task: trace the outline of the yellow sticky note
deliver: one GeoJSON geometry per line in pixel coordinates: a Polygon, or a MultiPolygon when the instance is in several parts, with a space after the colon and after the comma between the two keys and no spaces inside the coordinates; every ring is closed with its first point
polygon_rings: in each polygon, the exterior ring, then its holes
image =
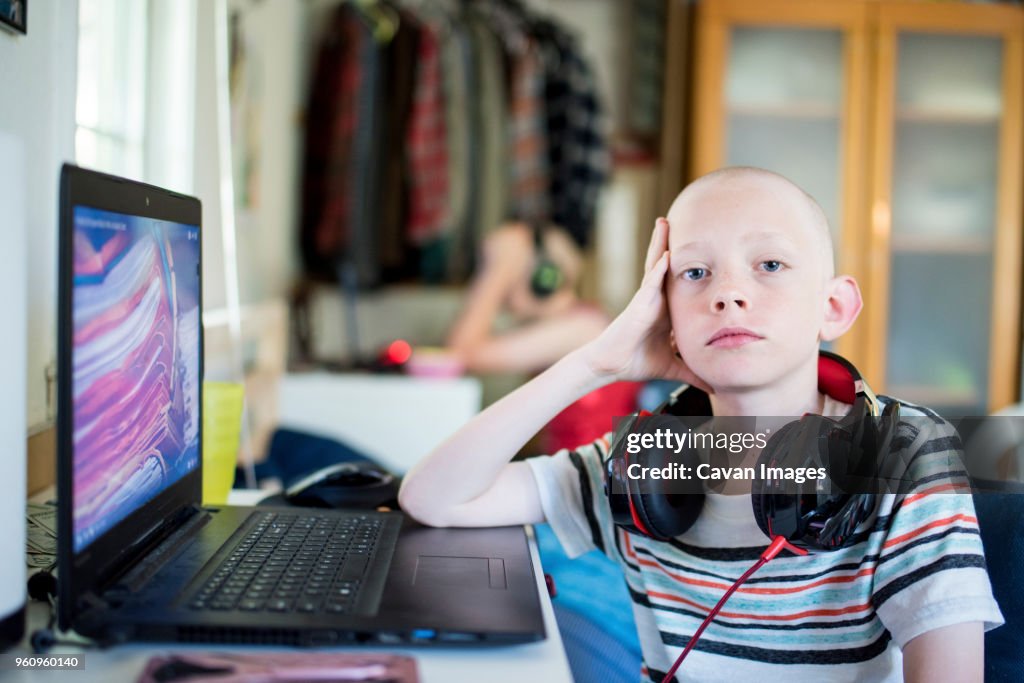
{"type": "Polygon", "coordinates": [[[202,493],[203,503],[210,505],[226,504],[228,495],[233,485],[240,440],[241,421],[244,399],[244,388],[242,384],[226,382],[203,382],[203,472],[202,493]]]}

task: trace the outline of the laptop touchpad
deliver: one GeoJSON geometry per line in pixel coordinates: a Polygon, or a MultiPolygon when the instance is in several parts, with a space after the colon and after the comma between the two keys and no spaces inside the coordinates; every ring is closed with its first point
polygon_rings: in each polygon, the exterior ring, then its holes
{"type": "Polygon", "coordinates": [[[504,561],[500,558],[472,557],[455,557],[420,555],[417,559],[416,569],[412,581],[413,585],[434,585],[470,588],[478,588],[507,589],[504,561]]]}

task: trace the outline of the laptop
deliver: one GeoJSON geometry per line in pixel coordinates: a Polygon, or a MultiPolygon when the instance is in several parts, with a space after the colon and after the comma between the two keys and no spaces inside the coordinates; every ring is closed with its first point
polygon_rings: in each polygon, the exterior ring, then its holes
{"type": "Polygon", "coordinates": [[[202,453],[201,389],[203,378],[201,207],[197,199],[136,182],[65,165],[61,173],[58,333],[58,624],[107,645],[132,640],[312,646],[355,643],[486,645],[535,641],[545,637],[535,574],[523,528],[435,529],[421,527],[397,513],[281,507],[205,507],[201,505],[202,453]]]}

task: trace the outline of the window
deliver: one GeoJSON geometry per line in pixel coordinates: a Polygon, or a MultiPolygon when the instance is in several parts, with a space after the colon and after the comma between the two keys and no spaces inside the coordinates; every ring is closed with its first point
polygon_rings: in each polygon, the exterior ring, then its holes
{"type": "Polygon", "coordinates": [[[185,193],[193,193],[193,158],[196,73],[196,6],[193,0],[79,0],[79,25],[75,152],[79,165],[140,180],[185,193]]]}
{"type": "Polygon", "coordinates": [[[147,21],[148,3],[135,0],[79,0],[78,69],[75,148],[78,163],[84,166],[137,179],[143,179],[145,166],[144,142],[145,138],[147,51],[147,21]]]}

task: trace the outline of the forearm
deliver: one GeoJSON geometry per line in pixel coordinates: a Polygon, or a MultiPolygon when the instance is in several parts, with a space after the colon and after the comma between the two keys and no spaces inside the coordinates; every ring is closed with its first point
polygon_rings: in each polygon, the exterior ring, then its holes
{"type": "Polygon", "coordinates": [[[577,399],[611,380],[597,375],[591,370],[579,352],[574,352],[559,361],[543,373],[483,411],[416,465],[404,478],[399,498],[403,509],[416,518],[429,523],[446,523],[447,512],[480,496],[491,488],[505,467],[525,443],[559,411],[577,399]]]}
{"type": "Polygon", "coordinates": [[[501,269],[491,267],[486,269],[473,281],[464,307],[449,332],[446,344],[459,353],[464,353],[477,347],[489,338],[495,320],[499,313],[510,288],[510,276],[501,269]]]}
{"type": "Polygon", "coordinates": [[[560,359],[598,336],[609,323],[601,311],[578,307],[554,318],[538,320],[503,334],[482,339],[478,345],[462,357],[467,370],[480,373],[499,372],[533,372],[547,368],[560,359]]]}
{"type": "Polygon", "coordinates": [[[462,313],[449,332],[446,342],[446,346],[462,356],[466,356],[486,342],[491,334],[491,328],[498,314],[501,305],[496,301],[480,301],[480,306],[462,313]]]}

